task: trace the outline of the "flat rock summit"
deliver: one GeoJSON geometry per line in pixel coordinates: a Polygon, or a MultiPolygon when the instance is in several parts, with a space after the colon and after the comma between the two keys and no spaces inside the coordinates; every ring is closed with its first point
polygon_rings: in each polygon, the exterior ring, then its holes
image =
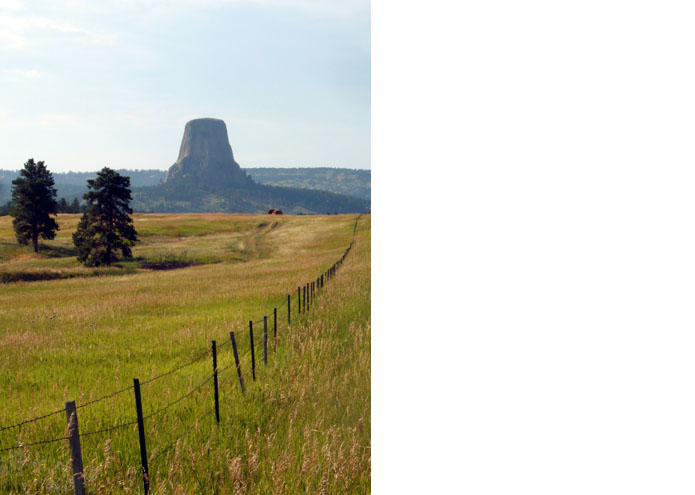
{"type": "Polygon", "coordinates": [[[234,159],[232,149],[230,145],[226,126],[223,120],[211,118],[199,118],[186,123],[177,161],[169,168],[165,180],[166,184],[212,185],[217,187],[232,186],[250,186],[255,184],[240,167],[234,159]]]}

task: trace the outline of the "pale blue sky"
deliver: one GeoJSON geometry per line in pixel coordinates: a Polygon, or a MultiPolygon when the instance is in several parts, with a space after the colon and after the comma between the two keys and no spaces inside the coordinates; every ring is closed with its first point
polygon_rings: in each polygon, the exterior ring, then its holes
{"type": "Polygon", "coordinates": [[[0,169],[18,169],[29,157],[45,161],[52,171],[95,170],[108,166],[115,168],[167,168],[175,161],[186,121],[201,117],[222,118],[226,123],[235,157],[242,167],[265,166],[325,166],[370,169],[370,21],[369,0],[158,0],[42,1],[0,0],[0,169]]]}

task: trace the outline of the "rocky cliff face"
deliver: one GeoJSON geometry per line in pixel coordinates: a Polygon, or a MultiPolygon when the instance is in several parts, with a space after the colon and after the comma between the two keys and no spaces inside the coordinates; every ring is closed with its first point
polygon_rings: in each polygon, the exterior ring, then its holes
{"type": "Polygon", "coordinates": [[[209,186],[217,188],[228,186],[250,186],[254,184],[234,159],[225,124],[223,120],[208,118],[191,120],[186,124],[178,158],[168,171],[165,180],[166,184],[187,184],[198,186],[209,186]]]}

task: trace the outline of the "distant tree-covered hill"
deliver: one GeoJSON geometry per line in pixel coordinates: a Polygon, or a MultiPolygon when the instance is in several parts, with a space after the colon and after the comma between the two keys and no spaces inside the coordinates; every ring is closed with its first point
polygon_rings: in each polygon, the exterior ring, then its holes
{"type": "Polygon", "coordinates": [[[338,168],[269,168],[245,168],[244,171],[259,183],[268,185],[321,190],[352,196],[371,201],[371,170],[346,169],[338,168]]]}
{"type": "MultiPolygon", "coordinates": [[[[56,188],[58,191],[58,198],[65,198],[68,202],[75,198],[81,200],[83,195],[87,192],[86,180],[96,178],[96,172],[53,172],[56,188]]],[[[134,170],[118,169],[117,172],[122,175],[130,177],[132,187],[143,187],[156,185],[163,181],[166,171],[153,169],[147,170],[134,170]]],[[[11,199],[11,183],[19,174],[19,170],[4,170],[0,169],[0,204],[4,204],[11,199]]]]}
{"type": "MultiPolygon", "coordinates": [[[[134,195],[133,207],[138,211],[221,211],[258,212],[267,207],[286,209],[288,213],[327,213],[361,211],[368,211],[371,197],[371,171],[333,168],[248,168],[244,171],[261,185],[269,187],[260,187],[249,190],[234,190],[224,194],[219,191],[199,191],[191,189],[166,187],[150,188],[163,183],[167,171],[154,169],[144,170],[117,169],[118,174],[130,177],[134,195]]],[[[65,198],[69,203],[76,197],[79,201],[87,190],[86,180],[96,178],[96,172],[53,172],[59,198],[65,198]]],[[[11,182],[19,175],[17,170],[0,170],[0,206],[11,200],[11,182]]]]}
{"type": "MultiPolygon", "coordinates": [[[[338,168],[265,168],[248,168],[242,169],[258,183],[267,185],[322,190],[352,196],[371,201],[371,170],[344,169],[338,168]]],[[[69,202],[75,197],[82,200],[82,196],[86,191],[86,180],[96,178],[96,172],[68,172],[64,173],[54,172],[53,174],[58,192],[58,197],[65,197],[69,202]]],[[[146,170],[135,170],[117,169],[118,174],[129,176],[131,180],[131,186],[135,188],[157,185],[163,181],[166,174],[165,170],[150,169],[146,170]]],[[[18,170],[0,170],[0,204],[9,201],[11,194],[11,182],[18,176],[18,170]]]]}
{"type": "Polygon", "coordinates": [[[174,213],[185,212],[221,212],[264,213],[271,208],[280,209],[289,214],[325,214],[348,213],[366,213],[370,211],[370,204],[367,200],[325,191],[255,184],[247,187],[235,187],[193,186],[174,184],[161,184],[161,185],[138,188],[134,188],[132,206],[135,211],[142,212],[174,213]]]}

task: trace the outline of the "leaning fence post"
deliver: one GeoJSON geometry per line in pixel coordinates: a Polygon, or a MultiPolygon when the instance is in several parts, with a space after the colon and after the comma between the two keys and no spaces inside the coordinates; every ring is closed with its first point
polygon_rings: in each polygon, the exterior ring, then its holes
{"type": "Polygon", "coordinates": [[[277,352],[277,308],[274,308],[274,325],[273,329],[274,339],[274,352],[277,352]]]}
{"type": "Polygon", "coordinates": [[[263,335],[264,360],[264,365],[267,365],[267,343],[268,339],[267,324],[267,316],[264,316],[263,319],[264,328],[263,335]]]}
{"type": "Polygon", "coordinates": [[[136,405],[137,419],[141,458],[142,470],[145,495],[147,495],[149,491],[149,479],[148,464],[144,425],[141,396],[139,379],[135,378],[134,381],[134,389],[136,405]]]}
{"type": "Polygon", "coordinates": [[[65,408],[67,419],[71,461],[73,472],[74,487],[75,495],[85,495],[84,476],[81,449],[75,401],[65,402],[65,408]]]}
{"type": "Polygon", "coordinates": [[[252,365],[252,377],[255,382],[256,377],[255,372],[255,348],[253,334],[253,322],[251,321],[249,322],[250,340],[251,349],[252,365]]]}
{"type": "Polygon", "coordinates": [[[235,337],[235,335],[233,331],[230,332],[230,337],[232,345],[236,368],[242,392],[243,394],[245,391],[240,364],[235,337]]]}
{"type": "Polygon", "coordinates": [[[213,370],[214,392],[214,401],[216,420],[219,425],[219,402],[218,381],[217,356],[216,341],[212,339],[212,358],[213,370]]]}

